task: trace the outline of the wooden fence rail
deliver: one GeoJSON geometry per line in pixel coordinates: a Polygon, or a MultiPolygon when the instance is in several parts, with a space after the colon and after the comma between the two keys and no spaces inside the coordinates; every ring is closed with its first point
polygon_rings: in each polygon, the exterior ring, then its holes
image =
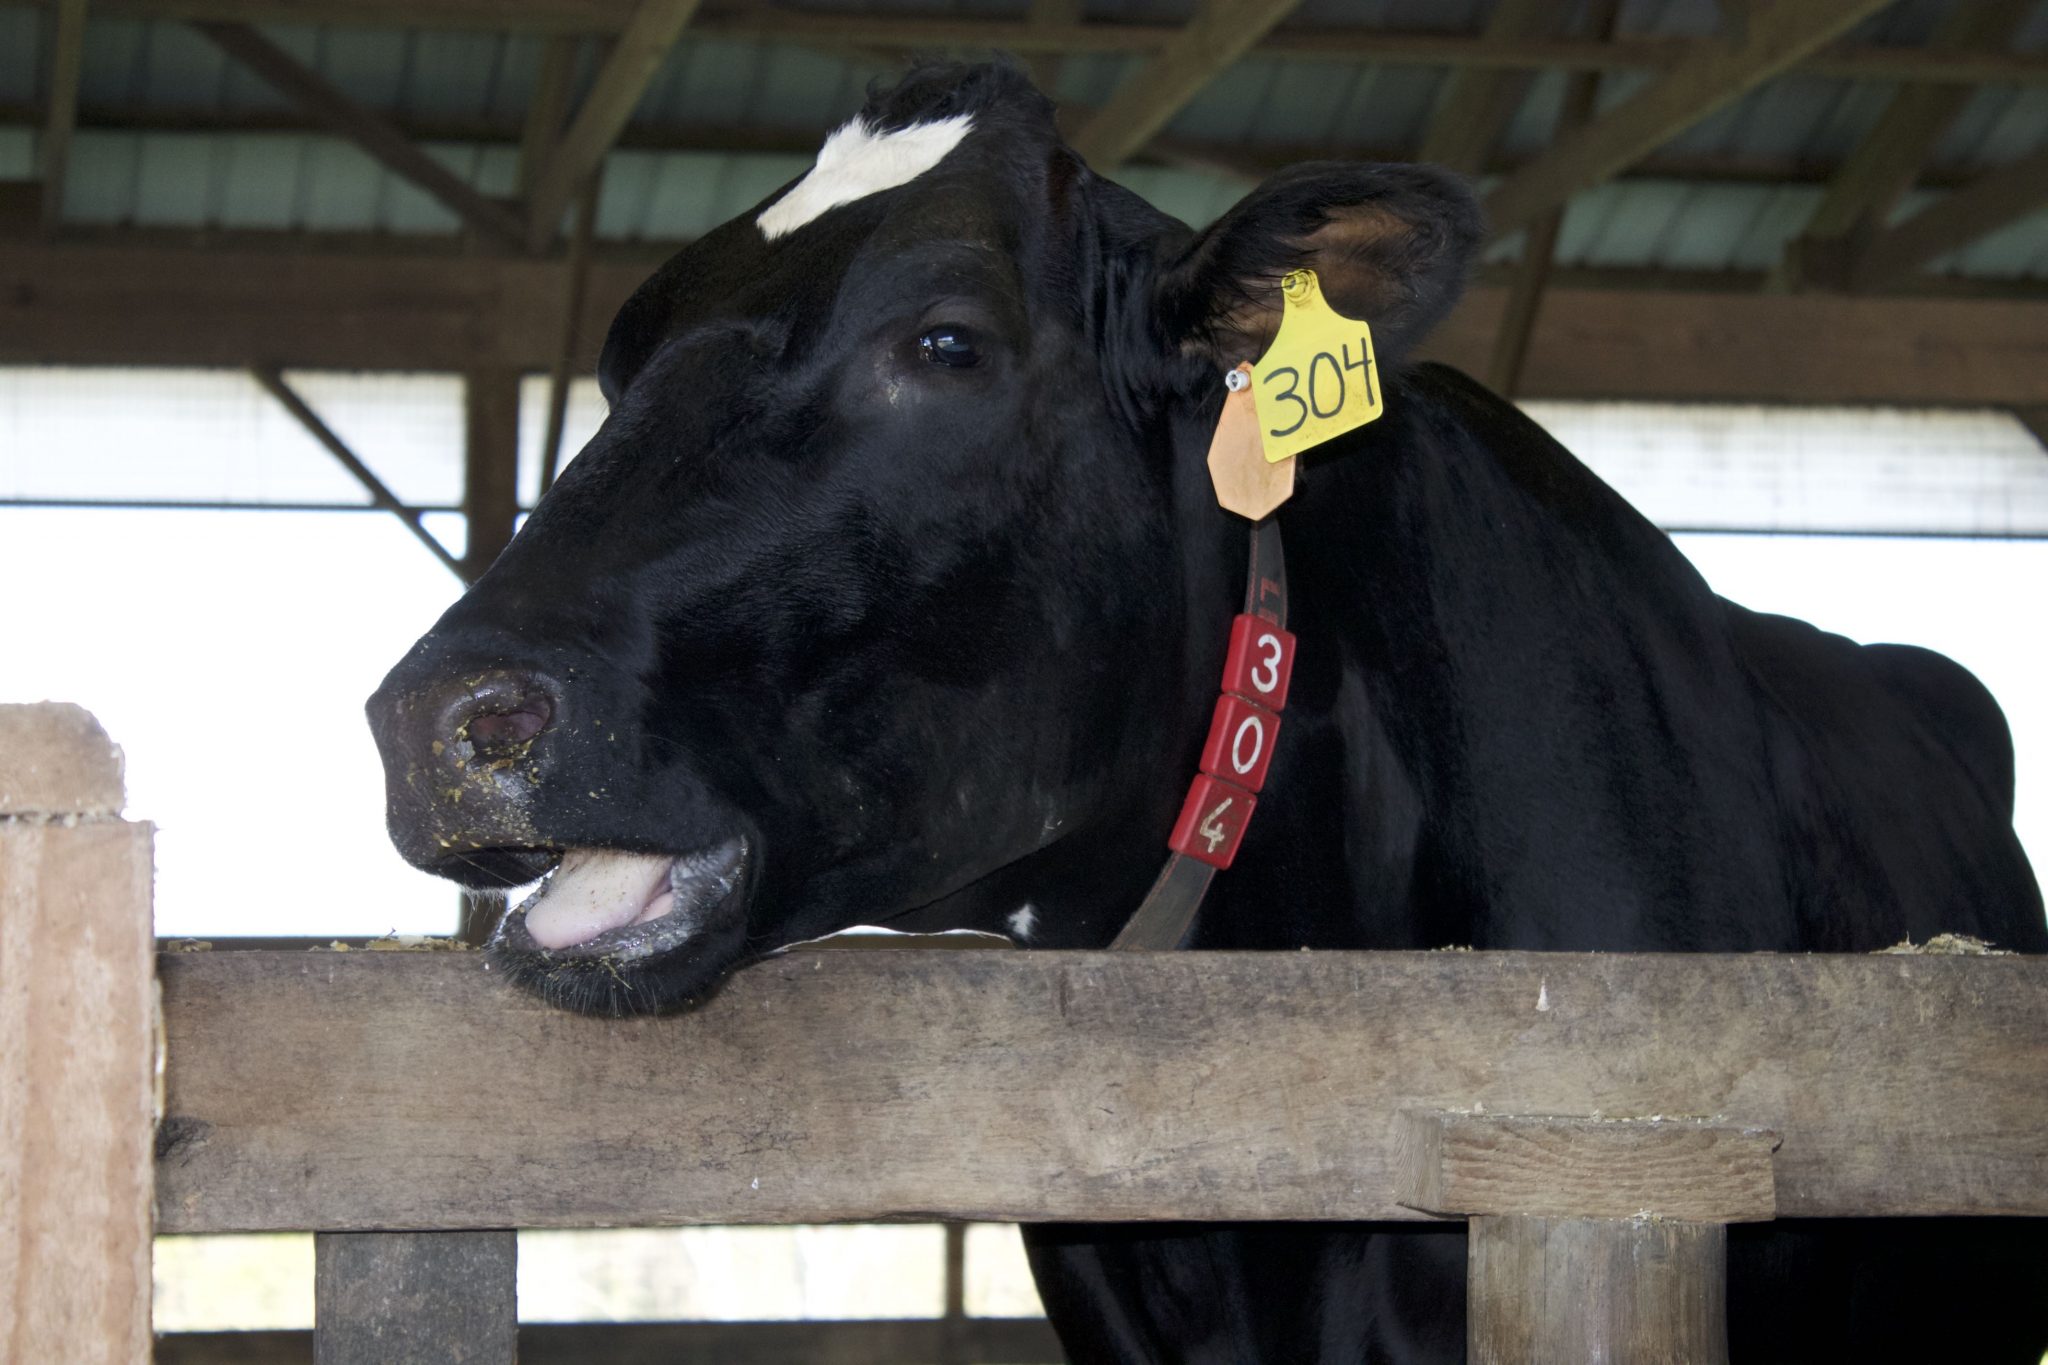
{"type": "MultiPolygon", "coordinates": [[[[2048,958],[1375,953],[1197,954],[794,952],[743,972],[696,1012],[623,1022],[567,1016],[504,987],[475,952],[273,951],[161,953],[158,960],[168,1065],[155,1168],[155,1223],[165,1233],[319,1229],[317,1354],[324,1364],[511,1360],[515,1330],[511,1228],[949,1219],[1009,1221],[1470,1218],[1473,1359],[1724,1359],[1723,1225],[1778,1216],[2048,1215],[2048,958]]],[[[114,1229],[64,1246],[68,1280],[24,1263],[0,1301],[0,1339],[22,1359],[143,1361],[148,1286],[131,1272],[147,1233],[147,1182],[126,1179],[149,1128],[147,1033],[135,1023],[147,992],[147,829],[47,796],[47,760],[79,732],[36,731],[1,710],[0,855],[6,1031],[0,1033],[0,1249],[54,1247],[70,1226],[114,1229]],[[109,1345],[81,1353],[65,1323],[91,1323],[109,1345]],[[54,1354],[21,1353],[22,1341],[63,1341],[54,1354]]]]}
{"type": "Polygon", "coordinates": [[[161,1231],[552,1227],[857,1220],[1416,1219],[1430,1216],[1403,1202],[1404,1114],[1632,1118],[1647,1138],[1699,1122],[1776,1133],[1774,1204],[1780,1215],[2048,1214],[2048,959],[2013,957],[1612,955],[1436,953],[1146,954],[798,952],[747,969],[695,1014],[623,1021],[571,1017],[504,987],[472,952],[199,952],[160,958],[171,1067],[157,1181],[161,1231]]]}

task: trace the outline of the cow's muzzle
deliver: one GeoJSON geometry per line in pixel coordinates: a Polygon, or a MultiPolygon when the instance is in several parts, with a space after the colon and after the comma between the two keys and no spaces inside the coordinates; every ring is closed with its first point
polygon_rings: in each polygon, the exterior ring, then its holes
{"type": "Polygon", "coordinates": [[[455,672],[424,684],[411,685],[396,672],[370,700],[367,714],[387,771],[387,826],[398,851],[412,864],[472,886],[488,887],[532,882],[554,861],[555,850],[534,826],[534,805],[545,776],[547,743],[563,707],[562,687],[542,672],[498,667],[455,672]]]}

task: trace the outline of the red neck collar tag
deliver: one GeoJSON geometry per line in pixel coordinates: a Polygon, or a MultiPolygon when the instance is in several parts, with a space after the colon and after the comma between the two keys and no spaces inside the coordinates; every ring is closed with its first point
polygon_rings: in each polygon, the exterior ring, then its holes
{"type": "Polygon", "coordinates": [[[1244,610],[1232,620],[1220,693],[1196,774],[1168,842],[1171,853],[1150,891],[1110,947],[1120,950],[1172,950],[1184,941],[1215,873],[1231,867],[1257,803],[1277,738],[1294,662],[1295,637],[1285,629],[1288,596],[1281,536],[1276,518],[1269,516],[1252,526],[1244,610]]]}

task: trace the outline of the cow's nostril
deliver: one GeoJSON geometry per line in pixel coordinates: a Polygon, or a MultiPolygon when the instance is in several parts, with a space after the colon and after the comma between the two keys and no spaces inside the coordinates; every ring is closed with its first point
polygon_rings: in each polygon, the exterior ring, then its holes
{"type": "Polygon", "coordinates": [[[524,699],[514,710],[488,711],[473,715],[466,724],[467,736],[478,749],[502,748],[522,745],[530,741],[544,730],[552,719],[553,707],[546,698],[537,696],[524,699]]]}

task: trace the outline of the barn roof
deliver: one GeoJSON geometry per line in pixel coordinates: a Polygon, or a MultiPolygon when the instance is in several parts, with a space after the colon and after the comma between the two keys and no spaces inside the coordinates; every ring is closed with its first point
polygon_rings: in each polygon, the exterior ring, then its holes
{"type": "MultiPolygon", "coordinates": [[[[1280,164],[1320,156],[1438,160],[1472,174],[1496,224],[1473,322],[1454,319],[1450,348],[1480,370],[1487,337],[1552,327],[1605,328],[1679,306],[1695,336],[1717,326],[1811,340],[1872,328],[1870,302],[1924,354],[2010,341],[2018,350],[1946,360],[1945,372],[2016,376],[2048,368],[2022,353],[2048,291],[2048,0],[1808,0],[1764,6],[1721,0],[311,0],[0,0],[0,300],[1,361],[272,363],[448,369],[476,361],[545,368],[563,264],[591,261],[584,310],[597,322],[651,262],[800,174],[821,138],[911,54],[1015,51],[1058,98],[1076,146],[1161,207],[1199,225],[1280,164]],[[362,298],[416,299],[422,277],[439,281],[452,310],[433,327],[363,310],[362,298]],[[339,341],[312,322],[333,312],[312,281],[344,281],[364,335],[339,341]],[[2024,302],[2023,313],[1940,311],[1930,300],[2024,302]],[[589,246],[577,247],[578,202],[590,194],[589,246]]],[[[1736,375],[1694,386],[1679,359],[1570,379],[1534,364],[1531,392],[1774,399],[1808,390],[1736,375]]],[[[1961,402],[2048,400],[2043,383],[2001,379],[1949,389],[1916,380],[1901,397],[1961,402]]],[[[1815,396],[1861,402],[1899,386],[1826,380],[1815,396]]],[[[1520,388],[1518,347],[1501,341],[1493,378],[1520,388]]],[[[575,365],[587,364],[595,325],[582,325],[575,365]]]]}
{"type": "MultiPolygon", "coordinates": [[[[604,35],[536,31],[540,7],[504,6],[507,29],[476,28],[461,7],[421,0],[408,27],[392,25],[387,6],[145,0],[86,18],[78,109],[59,221],[67,226],[450,235],[462,224],[444,205],[316,121],[182,17],[216,11],[262,18],[258,31],[363,108],[388,117],[463,180],[494,197],[517,193],[522,133],[547,66],[569,48],[571,102],[596,80],[604,35]],[[327,23],[280,23],[298,10],[321,14],[327,23]]],[[[1023,0],[954,0],[950,3],[805,0],[801,7],[705,9],[660,64],[607,161],[595,229],[604,241],[682,241],[743,210],[802,168],[819,137],[855,107],[866,84],[898,64],[899,51],[860,44],[859,20],[888,17],[913,39],[922,20],[934,40],[1028,19],[1023,0]]],[[[1622,177],[1574,197],[1555,254],[1562,266],[1693,271],[1767,271],[1813,215],[1835,174],[1899,99],[1908,62],[1857,79],[1850,64],[1820,62],[1779,75],[1686,128],[1622,177]]],[[[1304,0],[1279,27],[1273,54],[1257,48],[1204,83],[1167,123],[1158,148],[1123,173],[1132,186],[1170,211],[1199,223],[1226,207],[1260,169],[1306,155],[1414,156],[1426,143],[1454,67],[1405,55],[1374,61],[1372,35],[1483,35],[1493,5],[1477,0],[1304,0]],[[1287,35],[1334,31],[1360,39],[1343,57],[1299,54],[1287,35]]],[[[1908,218],[1978,172],[2010,163],[2048,142],[2048,6],[2025,5],[2007,40],[1975,49],[2017,54],[2007,80],[1970,85],[1893,214],[1908,218]]],[[[0,5],[0,179],[31,179],[57,6],[0,5]]],[[[1934,257],[1932,271],[1990,281],[2048,279],[2048,208],[1934,257]]],[[[1539,155],[1554,137],[1569,73],[1534,69],[1479,171],[1485,183],[1539,155]]],[[[1913,0],[1886,6],[1851,29],[1834,51],[1924,56],[1955,3],[1913,0]]],[[[1712,39],[1720,24],[1715,0],[1628,0],[1616,26],[1624,48],[1712,39]]],[[[1038,63],[1062,103],[1099,108],[1151,58],[1144,52],[1091,51],[1038,63]]],[[[1188,0],[1087,0],[1084,26],[1126,30],[1185,24],[1188,0]]],[[[1659,78],[1659,70],[1623,67],[1603,73],[1596,106],[1609,110],[1659,78]]],[[[1514,259],[1519,242],[1497,243],[1493,259],[1514,259]]]]}

